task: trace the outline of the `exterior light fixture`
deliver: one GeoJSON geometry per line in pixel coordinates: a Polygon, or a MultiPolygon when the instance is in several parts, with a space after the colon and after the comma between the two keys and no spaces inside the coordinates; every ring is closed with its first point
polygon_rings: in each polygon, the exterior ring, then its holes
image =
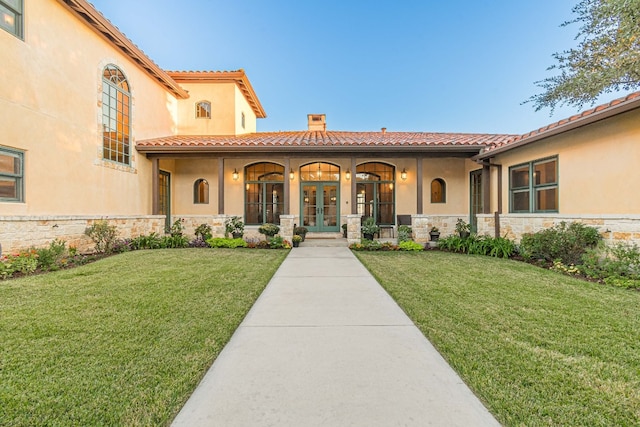
{"type": "Polygon", "coordinates": [[[403,180],[403,181],[407,179],[407,172],[405,168],[402,169],[404,170],[402,170],[400,175],[402,180],[403,180]]]}
{"type": "Polygon", "coordinates": [[[290,169],[289,176],[290,180],[293,180],[294,178],[294,173],[293,169],[290,169]]]}
{"type": "Polygon", "coordinates": [[[345,173],[345,178],[346,180],[350,180],[351,178],[351,173],[349,169],[347,169],[347,171],[345,173]]]}
{"type": "Polygon", "coordinates": [[[239,179],[239,174],[236,168],[234,168],[234,171],[232,175],[233,180],[236,181],[239,179]]]}

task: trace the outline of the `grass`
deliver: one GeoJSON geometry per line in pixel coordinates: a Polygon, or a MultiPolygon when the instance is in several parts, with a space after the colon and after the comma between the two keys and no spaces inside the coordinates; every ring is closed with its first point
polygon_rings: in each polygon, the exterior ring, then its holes
{"type": "Polygon", "coordinates": [[[286,255],[287,251],[206,249],[174,249],[128,252],[74,269],[18,279],[0,283],[0,426],[19,426],[168,425],[175,416],[233,333],[286,255]]]}
{"type": "Polygon", "coordinates": [[[509,426],[640,426],[640,293],[586,282],[519,262],[431,251],[422,253],[366,252],[355,253],[502,424],[509,426]]]}

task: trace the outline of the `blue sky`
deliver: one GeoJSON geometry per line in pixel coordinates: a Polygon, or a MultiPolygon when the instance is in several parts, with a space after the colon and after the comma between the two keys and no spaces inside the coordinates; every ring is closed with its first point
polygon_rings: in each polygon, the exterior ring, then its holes
{"type": "MultiPolygon", "coordinates": [[[[571,10],[577,0],[462,0],[454,1],[410,0],[397,1],[335,0],[312,1],[296,0],[186,0],[178,2],[166,0],[93,0],[92,4],[160,66],[167,70],[245,70],[267,114],[267,118],[258,120],[258,132],[306,129],[306,114],[327,114],[327,129],[346,131],[375,131],[385,126],[389,131],[471,132],[488,133],[524,133],[574,114],[575,108],[558,108],[552,117],[549,110],[535,111],[531,104],[520,104],[540,90],[533,83],[550,75],[546,68],[554,63],[552,53],[576,46],[577,24],[561,28],[560,23],[573,18],[571,10]]],[[[600,99],[605,102],[617,96],[609,94],[600,99]]]]}

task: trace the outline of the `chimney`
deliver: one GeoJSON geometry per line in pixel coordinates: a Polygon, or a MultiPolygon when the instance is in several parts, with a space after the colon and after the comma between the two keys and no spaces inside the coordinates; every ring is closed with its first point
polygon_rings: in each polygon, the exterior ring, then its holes
{"type": "Polygon", "coordinates": [[[326,114],[308,114],[308,131],[317,131],[326,132],[326,114]]]}
{"type": "Polygon", "coordinates": [[[382,134],[385,135],[386,133],[387,128],[386,127],[382,127],[381,130],[382,134]]]}

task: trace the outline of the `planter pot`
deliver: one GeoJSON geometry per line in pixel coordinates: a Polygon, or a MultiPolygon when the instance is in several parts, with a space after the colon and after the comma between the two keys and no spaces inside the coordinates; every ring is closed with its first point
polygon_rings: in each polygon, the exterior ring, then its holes
{"type": "Polygon", "coordinates": [[[459,236],[463,239],[465,239],[469,237],[470,236],[470,232],[466,231],[462,231],[464,232],[459,232],[459,236]]]}
{"type": "Polygon", "coordinates": [[[347,238],[347,230],[343,230],[343,237],[346,238],[347,238]]]}
{"type": "Polygon", "coordinates": [[[295,248],[299,247],[300,242],[292,242],[292,246],[295,248]]]}
{"type": "Polygon", "coordinates": [[[430,232],[430,240],[435,242],[439,240],[440,233],[438,232],[430,232]]]}
{"type": "Polygon", "coordinates": [[[374,234],[368,234],[364,233],[363,235],[365,239],[369,240],[373,240],[374,236],[374,234]]]}
{"type": "Polygon", "coordinates": [[[236,233],[232,233],[232,237],[235,239],[238,239],[243,237],[243,233],[242,233],[234,232],[236,233]]]}

